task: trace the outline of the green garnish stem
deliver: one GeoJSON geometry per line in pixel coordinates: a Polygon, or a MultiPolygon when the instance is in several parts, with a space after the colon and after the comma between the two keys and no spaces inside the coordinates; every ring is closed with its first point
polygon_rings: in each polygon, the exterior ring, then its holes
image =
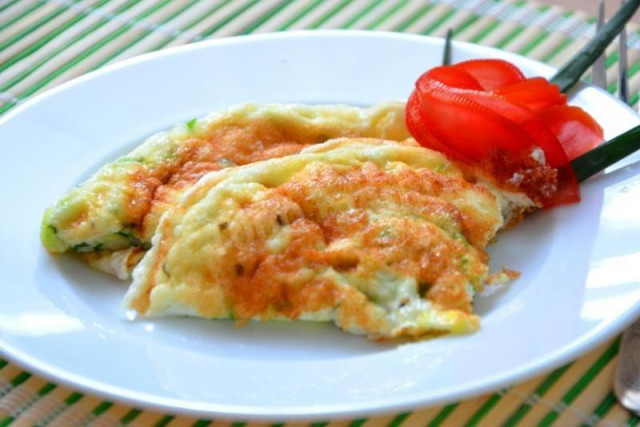
{"type": "Polygon", "coordinates": [[[574,159],[571,163],[577,178],[580,182],[585,180],[631,154],[640,148],[640,126],[636,126],[630,130],[593,149],[586,153],[574,159]]]}
{"type": "Polygon", "coordinates": [[[567,91],[577,83],[582,75],[595,61],[605,50],[612,40],[621,32],[625,25],[631,18],[635,12],[640,6],[640,0],[627,0],[616,13],[588,43],[568,62],[551,78],[550,82],[558,85],[563,93],[567,91]]]}
{"type": "Polygon", "coordinates": [[[453,32],[452,28],[449,28],[446,35],[442,64],[445,66],[451,65],[452,57],[451,50],[452,52],[451,46],[452,42],[453,32]]]}

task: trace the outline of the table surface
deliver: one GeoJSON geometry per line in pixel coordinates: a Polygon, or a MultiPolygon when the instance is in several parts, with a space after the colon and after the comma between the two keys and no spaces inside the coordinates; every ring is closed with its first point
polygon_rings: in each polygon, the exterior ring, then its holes
{"type": "MultiPolygon", "coordinates": [[[[206,38],[226,37],[247,32],[262,32],[314,28],[346,28],[399,31],[443,36],[449,27],[455,29],[455,39],[497,47],[556,65],[575,52],[593,35],[596,1],[566,0],[536,2],[525,0],[445,0],[429,1],[403,0],[208,0],[184,2],[144,0],[0,0],[0,115],[32,96],[99,67],[152,50],[175,46],[206,38]]],[[[413,412],[355,420],[328,421],[314,425],[346,426],[493,425],[636,425],[640,419],[619,407],[612,393],[612,380],[618,349],[617,337],[577,360],[550,373],[484,396],[440,407],[418,408],[413,412]]],[[[0,357],[0,425],[128,425],[241,425],[230,421],[200,420],[131,407],[118,402],[110,402],[55,384],[23,370],[9,359],[0,357]]],[[[632,102],[637,103],[640,83],[639,41],[637,28],[631,25],[629,40],[632,102]]],[[[609,91],[616,92],[616,57],[612,48],[608,54],[609,91]]],[[[606,2],[611,14],[620,2],[606,2]]]]}
{"type": "MultiPolygon", "coordinates": [[[[561,7],[567,10],[577,10],[593,16],[597,15],[598,8],[601,0],[537,0],[541,4],[561,7]]],[[[605,8],[605,16],[610,17],[617,9],[620,3],[620,0],[604,0],[605,8]]],[[[636,23],[640,23],[640,12],[637,12],[632,19],[632,22],[636,23]]]]}

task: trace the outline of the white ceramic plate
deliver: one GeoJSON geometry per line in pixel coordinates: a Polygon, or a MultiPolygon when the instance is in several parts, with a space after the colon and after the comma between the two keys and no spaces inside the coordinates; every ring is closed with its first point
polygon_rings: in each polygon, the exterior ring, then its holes
{"type": "MultiPolygon", "coordinates": [[[[151,133],[211,111],[246,102],[343,103],[361,105],[406,98],[417,76],[440,61],[443,41],[425,37],[371,32],[317,32],[264,35],[207,42],[136,58],[78,79],[15,108],[0,121],[0,195],[2,199],[0,238],[0,350],[10,359],[55,381],[121,401],[176,413],[191,413],[236,419],[278,419],[346,417],[396,411],[465,398],[522,380],[571,360],[621,330],[639,310],[640,288],[640,260],[640,179],[636,162],[583,185],[582,203],[532,215],[519,228],[503,233],[491,248],[494,267],[508,266],[523,273],[505,292],[478,299],[477,308],[483,319],[479,333],[406,344],[376,344],[341,332],[329,325],[295,324],[250,324],[238,330],[231,321],[207,321],[185,318],[128,322],[119,304],[127,285],[90,269],[69,256],[51,256],[39,245],[39,223],[45,207],[104,164],[131,149],[151,133]]],[[[584,87],[572,99],[592,113],[612,137],[638,123],[637,115],[604,92],[584,87]]],[[[528,74],[552,74],[548,66],[499,51],[466,44],[455,44],[454,60],[499,56],[517,64],[528,74]]]]}

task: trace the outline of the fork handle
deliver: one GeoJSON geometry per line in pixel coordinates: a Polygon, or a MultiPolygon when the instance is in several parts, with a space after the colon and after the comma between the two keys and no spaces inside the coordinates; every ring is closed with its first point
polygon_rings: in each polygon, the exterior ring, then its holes
{"type": "Polygon", "coordinates": [[[614,391],[620,403],[627,409],[637,413],[640,411],[640,318],[629,327],[625,331],[622,336],[618,358],[618,362],[614,380],[614,391]]]}

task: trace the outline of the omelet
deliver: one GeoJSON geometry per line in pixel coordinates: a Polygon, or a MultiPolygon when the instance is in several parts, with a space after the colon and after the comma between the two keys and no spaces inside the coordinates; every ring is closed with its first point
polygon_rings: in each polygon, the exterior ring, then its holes
{"type": "Polygon", "coordinates": [[[172,208],[166,210],[154,232],[151,248],[133,272],[133,282],[126,295],[123,305],[141,316],[184,315],[208,318],[232,318],[241,323],[251,320],[299,320],[332,322],[345,331],[378,339],[472,332],[479,327],[479,318],[473,313],[472,298],[486,283],[509,278],[507,271],[490,274],[485,247],[505,224],[505,211],[512,202],[501,191],[465,175],[461,168],[440,153],[419,146],[412,140],[401,142],[362,138],[340,138],[304,149],[300,153],[209,173],[200,179],[172,208]]]}
{"type": "Polygon", "coordinates": [[[205,174],[222,169],[297,153],[304,148],[337,137],[373,137],[400,141],[409,137],[404,121],[404,105],[400,103],[384,103],[368,108],[333,105],[314,106],[269,104],[265,105],[248,104],[213,113],[209,116],[179,125],[169,131],[156,134],[130,153],[103,167],[87,181],[79,185],[45,211],[41,227],[41,241],[50,253],[74,252],[95,268],[126,278],[150,246],[150,240],[163,213],[170,207],[205,174]]]}

